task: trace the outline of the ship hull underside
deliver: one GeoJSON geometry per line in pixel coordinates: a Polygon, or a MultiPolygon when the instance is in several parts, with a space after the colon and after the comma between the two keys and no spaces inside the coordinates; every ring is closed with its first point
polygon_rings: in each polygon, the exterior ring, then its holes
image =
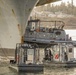
{"type": "Polygon", "coordinates": [[[36,2],[39,0],[0,0],[0,47],[3,48],[15,48],[16,47],[16,43],[20,43],[21,42],[20,39],[21,41],[21,36],[24,34],[25,30],[27,24],[26,24],[30,14],[33,8],[36,4],[36,2]]]}

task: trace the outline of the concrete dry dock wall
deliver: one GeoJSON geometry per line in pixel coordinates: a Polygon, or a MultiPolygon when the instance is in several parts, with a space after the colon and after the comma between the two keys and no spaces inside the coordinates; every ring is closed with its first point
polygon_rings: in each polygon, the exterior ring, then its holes
{"type": "Polygon", "coordinates": [[[0,48],[0,56],[5,56],[3,57],[10,56],[15,56],[15,49],[11,49],[5,48],[0,48]]]}
{"type": "Polygon", "coordinates": [[[18,72],[18,67],[14,66],[11,66],[10,64],[9,68],[14,71],[17,72],[18,72]]]}

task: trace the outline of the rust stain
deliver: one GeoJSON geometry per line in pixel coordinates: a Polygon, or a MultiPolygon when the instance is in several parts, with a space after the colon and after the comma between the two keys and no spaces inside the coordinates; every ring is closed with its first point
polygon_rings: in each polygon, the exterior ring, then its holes
{"type": "Polygon", "coordinates": [[[29,8],[29,12],[30,11],[33,9],[29,8]]]}
{"type": "Polygon", "coordinates": [[[21,39],[21,43],[24,43],[24,37],[22,35],[21,39]]]}
{"type": "Polygon", "coordinates": [[[21,37],[21,43],[24,43],[24,38],[25,37],[21,36],[21,28],[20,24],[16,25],[18,26],[19,33],[21,37]]]}
{"type": "Polygon", "coordinates": [[[21,28],[20,24],[16,25],[18,26],[19,33],[21,36],[21,28]]]}
{"type": "Polygon", "coordinates": [[[18,26],[18,30],[21,31],[21,28],[19,23],[18,26]]]}
{"type": "Polygon", "coordinates": [[[12,12],[15,17],[16,17],[14,10],[12,8],[12,12]]]}
{"type": "Polygon", "coordinates": [[[19,33],[21,37],[21,43],[24,43],[24,38],[25,37],[21,36],[21,28],[20,24],[16,25],[18,26],[19,33]]]}

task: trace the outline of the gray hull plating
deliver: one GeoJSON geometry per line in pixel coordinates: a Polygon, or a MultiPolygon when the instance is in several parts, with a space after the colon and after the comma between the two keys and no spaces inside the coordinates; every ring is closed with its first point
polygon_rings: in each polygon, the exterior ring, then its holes
{"type": "Polygon", "coordinates": [[[44,67],[42,64],[38,65],[34,64],[36,65],[32,64],[29,64],[31,65],[25,64],[27,65],[19,65],[18,67],[19,71],[30,72],[38,72],[43,71],[44,67]]]}
{"type": "Polygon", "coordinates": [[[33,8],[36,4],[38,0],[0,0],[0,43],[2,48],[15,48],[17,42],[18,43],[19,43],[21,39],[21,35],[23,35],[25,30],[27,21],[31,12],[33,8]]]}

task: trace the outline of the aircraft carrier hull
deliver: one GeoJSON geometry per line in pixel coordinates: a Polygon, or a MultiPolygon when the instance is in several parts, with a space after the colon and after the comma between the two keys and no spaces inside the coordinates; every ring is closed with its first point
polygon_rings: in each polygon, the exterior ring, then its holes
{"type": "Polygon", "coordinates": [[[21,36],[24,34],[25,30],[27,24],[26,24],[31,12],[33,8],[36,4],[36,2],[39,0],[0,0],[0,47],[3,48],[15,48],[16,44],[16,43],[20,43],[21,41],[21,36]]]}

